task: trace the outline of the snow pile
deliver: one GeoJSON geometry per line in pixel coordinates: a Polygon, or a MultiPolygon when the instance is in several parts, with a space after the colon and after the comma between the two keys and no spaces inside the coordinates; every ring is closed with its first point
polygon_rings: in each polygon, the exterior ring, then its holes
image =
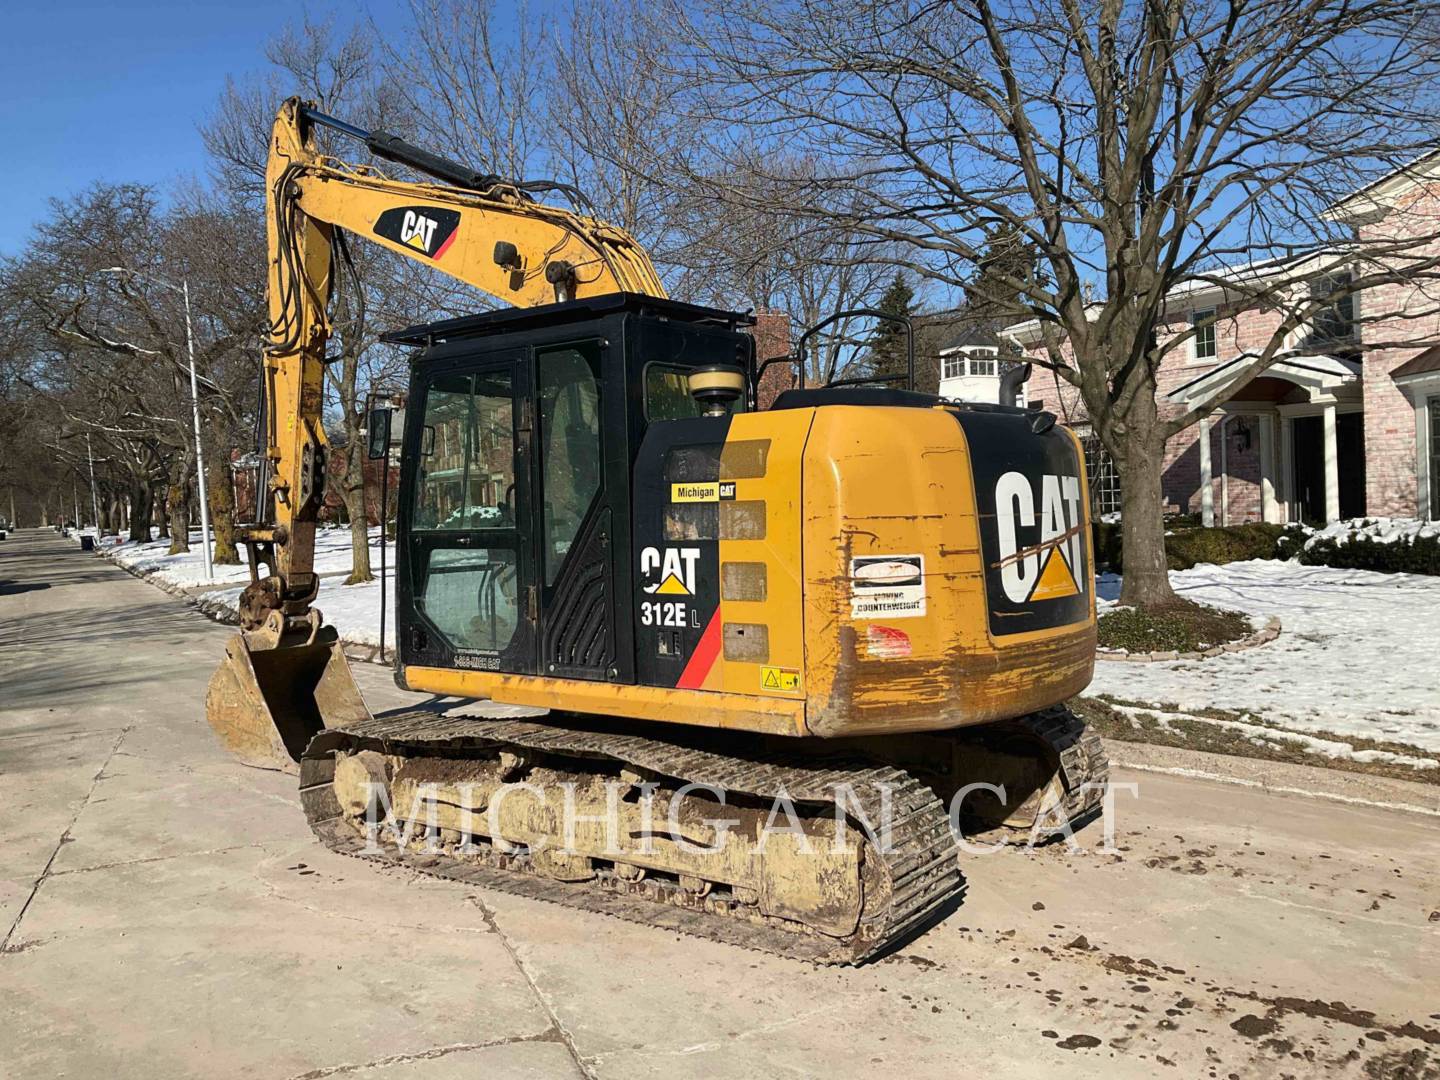
{"type": "Polygon", "coordinates": [[[1403,541],[1440,536],[1440,522],[1406,518],[1376,517],[1338,521],[1319,529],[1306,528],[1307,537],[1304,546],[1307,550],[1322,540],[1331,540],[1340,547],[1352,540],[1359,539],[1388,544],[1403,541]]]}
{"type": "MultiPolygon", "coordinates": [[[[1293,562],[1255,560],[1219,566],[1205,564],[1169,575],[1178,596],[1255,616],[1279,615],[1284,628],[1278,640],[1262,647],[1198,661],[1098,664],[1089,692],[1108,694],[1120,700],[1167,705],[1181,712],[1209,707],[1247,714],[1297,731],[1397,741],[1440,752],[1440,695],[1436,694],[1437,657],[1440,653],[1440,578],[1304,565],[1293,562]]],[[[1112,600],[1119,594],[1119,577],[1105,574],[1097,583],[1097,595],[1112,600]]]]}
{"type": "MultiPolygon", "coordinates": [[[[169,556],[169,539],[133,544],[122,536],[105,536],[100,544],[107,557],[146,579],[172,590],[186,590],[202,612],[224,622],[237,622],[239,596],[249,581],[248,560],[243,543],[240,547],[241,565],[213,566],[214,575],[207,581],[204,572],[199,528],[190,530],[190,552],[169,556]]],[[[322,612],[325,622],[336,627],[344,642],[370,646],[379,645],[380,565],[380,529],[376,527],[369,529],[370,566],[377,579],[358,585],[342,585],[353,566],[352,536],[349,527],[329,527],[316,530],[315,569],[322,579],[315,604],[322,612]]],[[[396,553],[393,539],[388,542],[386,648],[394,647],[394,568],[396,553]]]]}

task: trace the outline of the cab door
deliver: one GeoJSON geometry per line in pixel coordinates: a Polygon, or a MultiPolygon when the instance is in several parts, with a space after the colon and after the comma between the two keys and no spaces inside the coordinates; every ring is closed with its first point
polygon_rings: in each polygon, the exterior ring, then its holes
{"type": "Polygon", "coordinates": [[[540,673],[549,676],[593,680],[629,680],[631,672],[631,656],[621,653],[617,636],[615,570],[615,501],[624,495],[613,482],[614,459],[623,457],[624,396],[608,394],[603,369],[608,345],[594,338],[539,346],[534,349],[537,521],[536,568],[540,612],[539,627],[540,673]]]}
{"type": "Polygon", "coordinates": [[[400,590],[402,646],[405,662],[531,675],[537,671],[537,597],[533,487],[531,382],[527,349],[467,356],[428,370],[411,407],[424,419],[409,432],[414,463],[406,490],[405,568],[408,572],[400,590]]]}

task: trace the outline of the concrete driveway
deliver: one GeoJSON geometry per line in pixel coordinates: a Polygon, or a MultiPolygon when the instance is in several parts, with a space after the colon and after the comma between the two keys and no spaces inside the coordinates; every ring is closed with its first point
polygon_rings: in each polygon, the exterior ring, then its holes
{"type": "MultiPolygon", "coordinates": [[[[1140,786],[1137,801],[1122,797],[1115,851],[1051,849],[971,858],[966,902],[943,923],[897,953],[861,969],[819,969],[596,916],[361,864],[324,851],[309,835],[290,778],[236,765],[220,751],[202,717],[205,686],[230,630],[47,531],[18,531],[0,549],[0,1076],[349,1078],[410,1080],[462,1077],[1043,1076],[1440,1076],[1440,820],[1146,772],[1114,777],[1140,786]]],[[[385,670],[359,665],[362,687],[375,710],[407,703],[385,670]]]]}

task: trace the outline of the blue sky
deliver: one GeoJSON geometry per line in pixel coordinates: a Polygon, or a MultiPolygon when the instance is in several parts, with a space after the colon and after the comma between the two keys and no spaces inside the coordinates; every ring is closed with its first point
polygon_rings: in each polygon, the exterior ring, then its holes
{"type": "Polygon", "coordinates": [[[0,255],[17,254],[34,223],[46,214],[49,197],[70,195],[97,180],[162,184],[178,178],[205,174],[207,163],[196,125],[211,112],[229,74],[241,77],[264,68],[263,44],[287,24],[300,22],[306,10],[323,20],[325,9],[284,0],[191,0],[5,0],[0,5],[0,141],[0,255]]]}

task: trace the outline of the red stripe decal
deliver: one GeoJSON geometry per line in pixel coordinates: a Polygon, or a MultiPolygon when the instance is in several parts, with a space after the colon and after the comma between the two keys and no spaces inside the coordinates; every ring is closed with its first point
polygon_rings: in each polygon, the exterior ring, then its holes
{"type": "Polygon", "coordinates": [[[449,235],[436,252],[433,258],[437,260],[441,258],[449,248],[454,241],[458,232],[458,228],[449,235]]]}
{"type": "Polygon", "coordinates": [[[678,681],[675,687],[686,689],[698,689],[707,677],[720,651],[721,631],[721,620],[718,605],[678,681]]]}

